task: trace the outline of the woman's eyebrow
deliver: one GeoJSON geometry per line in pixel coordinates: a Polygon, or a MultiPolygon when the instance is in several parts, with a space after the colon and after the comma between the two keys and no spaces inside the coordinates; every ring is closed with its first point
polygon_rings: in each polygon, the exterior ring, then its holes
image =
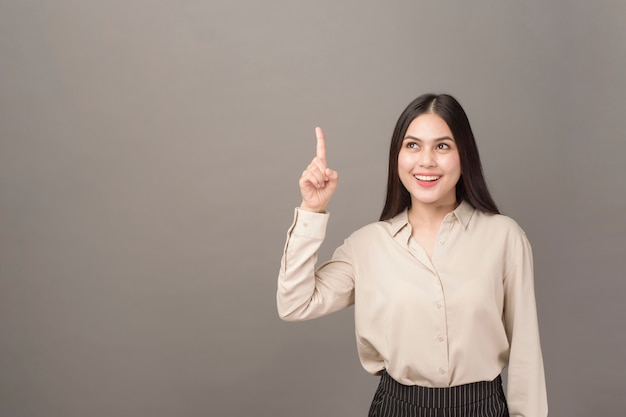
{"type": "MultiPolygon", "coordinates": [[[[454,141],[453,137],[445,136],[443,137],[436,138],[431,141],[435,142],[439,142],[443,141],[448,140],[454,141]]],[[[425,140],[412,136],[408,135],[403,139],[405,140],[409,139],[414,140],[419,142],[423,142],[425,140]]]]}

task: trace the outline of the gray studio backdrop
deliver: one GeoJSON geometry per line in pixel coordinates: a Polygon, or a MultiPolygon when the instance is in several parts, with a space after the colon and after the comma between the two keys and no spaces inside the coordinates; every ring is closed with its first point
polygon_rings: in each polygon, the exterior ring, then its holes
{"type": "Polygon", "coordinates": [[[524,227],[535,248],[537,298],[552,417],[624,414],[625,346],[626,121],[626,3],[615,1],[380,1],[344,0],[296,1],[166,0],[122,1],[0,1],[0,417],[365,416],[377,379],[363,372],[357,360],[351,309],[310,323],[283,323],[275,311],[276,276],[286,231],[299,200],[297,178],[315,152],[314,126],[326,129],[329,164],[340,172],[340,187],[331,205],[330,231],[321,256],[326,257],[354,229],[377,219],[383,204],[388,142],[396,119],[409,100],[426,91],[453,93],[465,107],[475,130],[489,183],[500,207],[524,227]]]}

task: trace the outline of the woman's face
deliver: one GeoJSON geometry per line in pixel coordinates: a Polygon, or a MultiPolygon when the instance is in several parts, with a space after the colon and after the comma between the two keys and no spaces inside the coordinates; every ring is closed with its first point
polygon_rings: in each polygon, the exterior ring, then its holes
{"type": "Polygon", "coordinates": [[[429,206],[454,205],[456,201],[456,185],[461,175],[461,167],[458,149],[452,134],[446,122],[439,116],[432,113],[420,115],[412,121],[407,130],[398,157],[398,171],[401,182],[411,195],[412,207],[429,206]]]}

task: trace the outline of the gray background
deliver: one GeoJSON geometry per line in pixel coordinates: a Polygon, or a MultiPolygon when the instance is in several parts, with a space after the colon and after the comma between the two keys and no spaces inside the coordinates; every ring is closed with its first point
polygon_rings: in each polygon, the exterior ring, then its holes
{"type": "Polygon", "coordinates": [[[382,209],[389,138],[397,116],[413,97],[428,91],[453,93],[466,108],[476,134],[489,184],[501,209],[523,225],[535,250],[537,299],[552,416],[622,415],[625,408],[625,272],[626,40],[626,3],[618,1],[365,1],[361,0],[277,1],[5,1],[0,4],[0,415],[9,417],[140,416],[365,416],[377,380],[361,369],[355,350],[351,309],[312,322],[282,323],[275,312],[275,282],[286,231],[299,200],[297,178],[315,152],[314,126],[321,125],[326,131],[329,164],[340,172],[340,187],[331,205],[330,232],[321,256],[326,257],[353,230],[376,219],[382,209]]]}

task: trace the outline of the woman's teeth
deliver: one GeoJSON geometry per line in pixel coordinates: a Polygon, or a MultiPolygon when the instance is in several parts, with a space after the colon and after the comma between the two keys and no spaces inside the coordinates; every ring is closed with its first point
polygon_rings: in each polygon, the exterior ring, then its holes
{"type": "Polygon", "coordinates": [[[430,176],[418,175],[413,176],[418,180],[423,181],[434,181],[439,179],[441,177],[439,176],[430,176]]]}

